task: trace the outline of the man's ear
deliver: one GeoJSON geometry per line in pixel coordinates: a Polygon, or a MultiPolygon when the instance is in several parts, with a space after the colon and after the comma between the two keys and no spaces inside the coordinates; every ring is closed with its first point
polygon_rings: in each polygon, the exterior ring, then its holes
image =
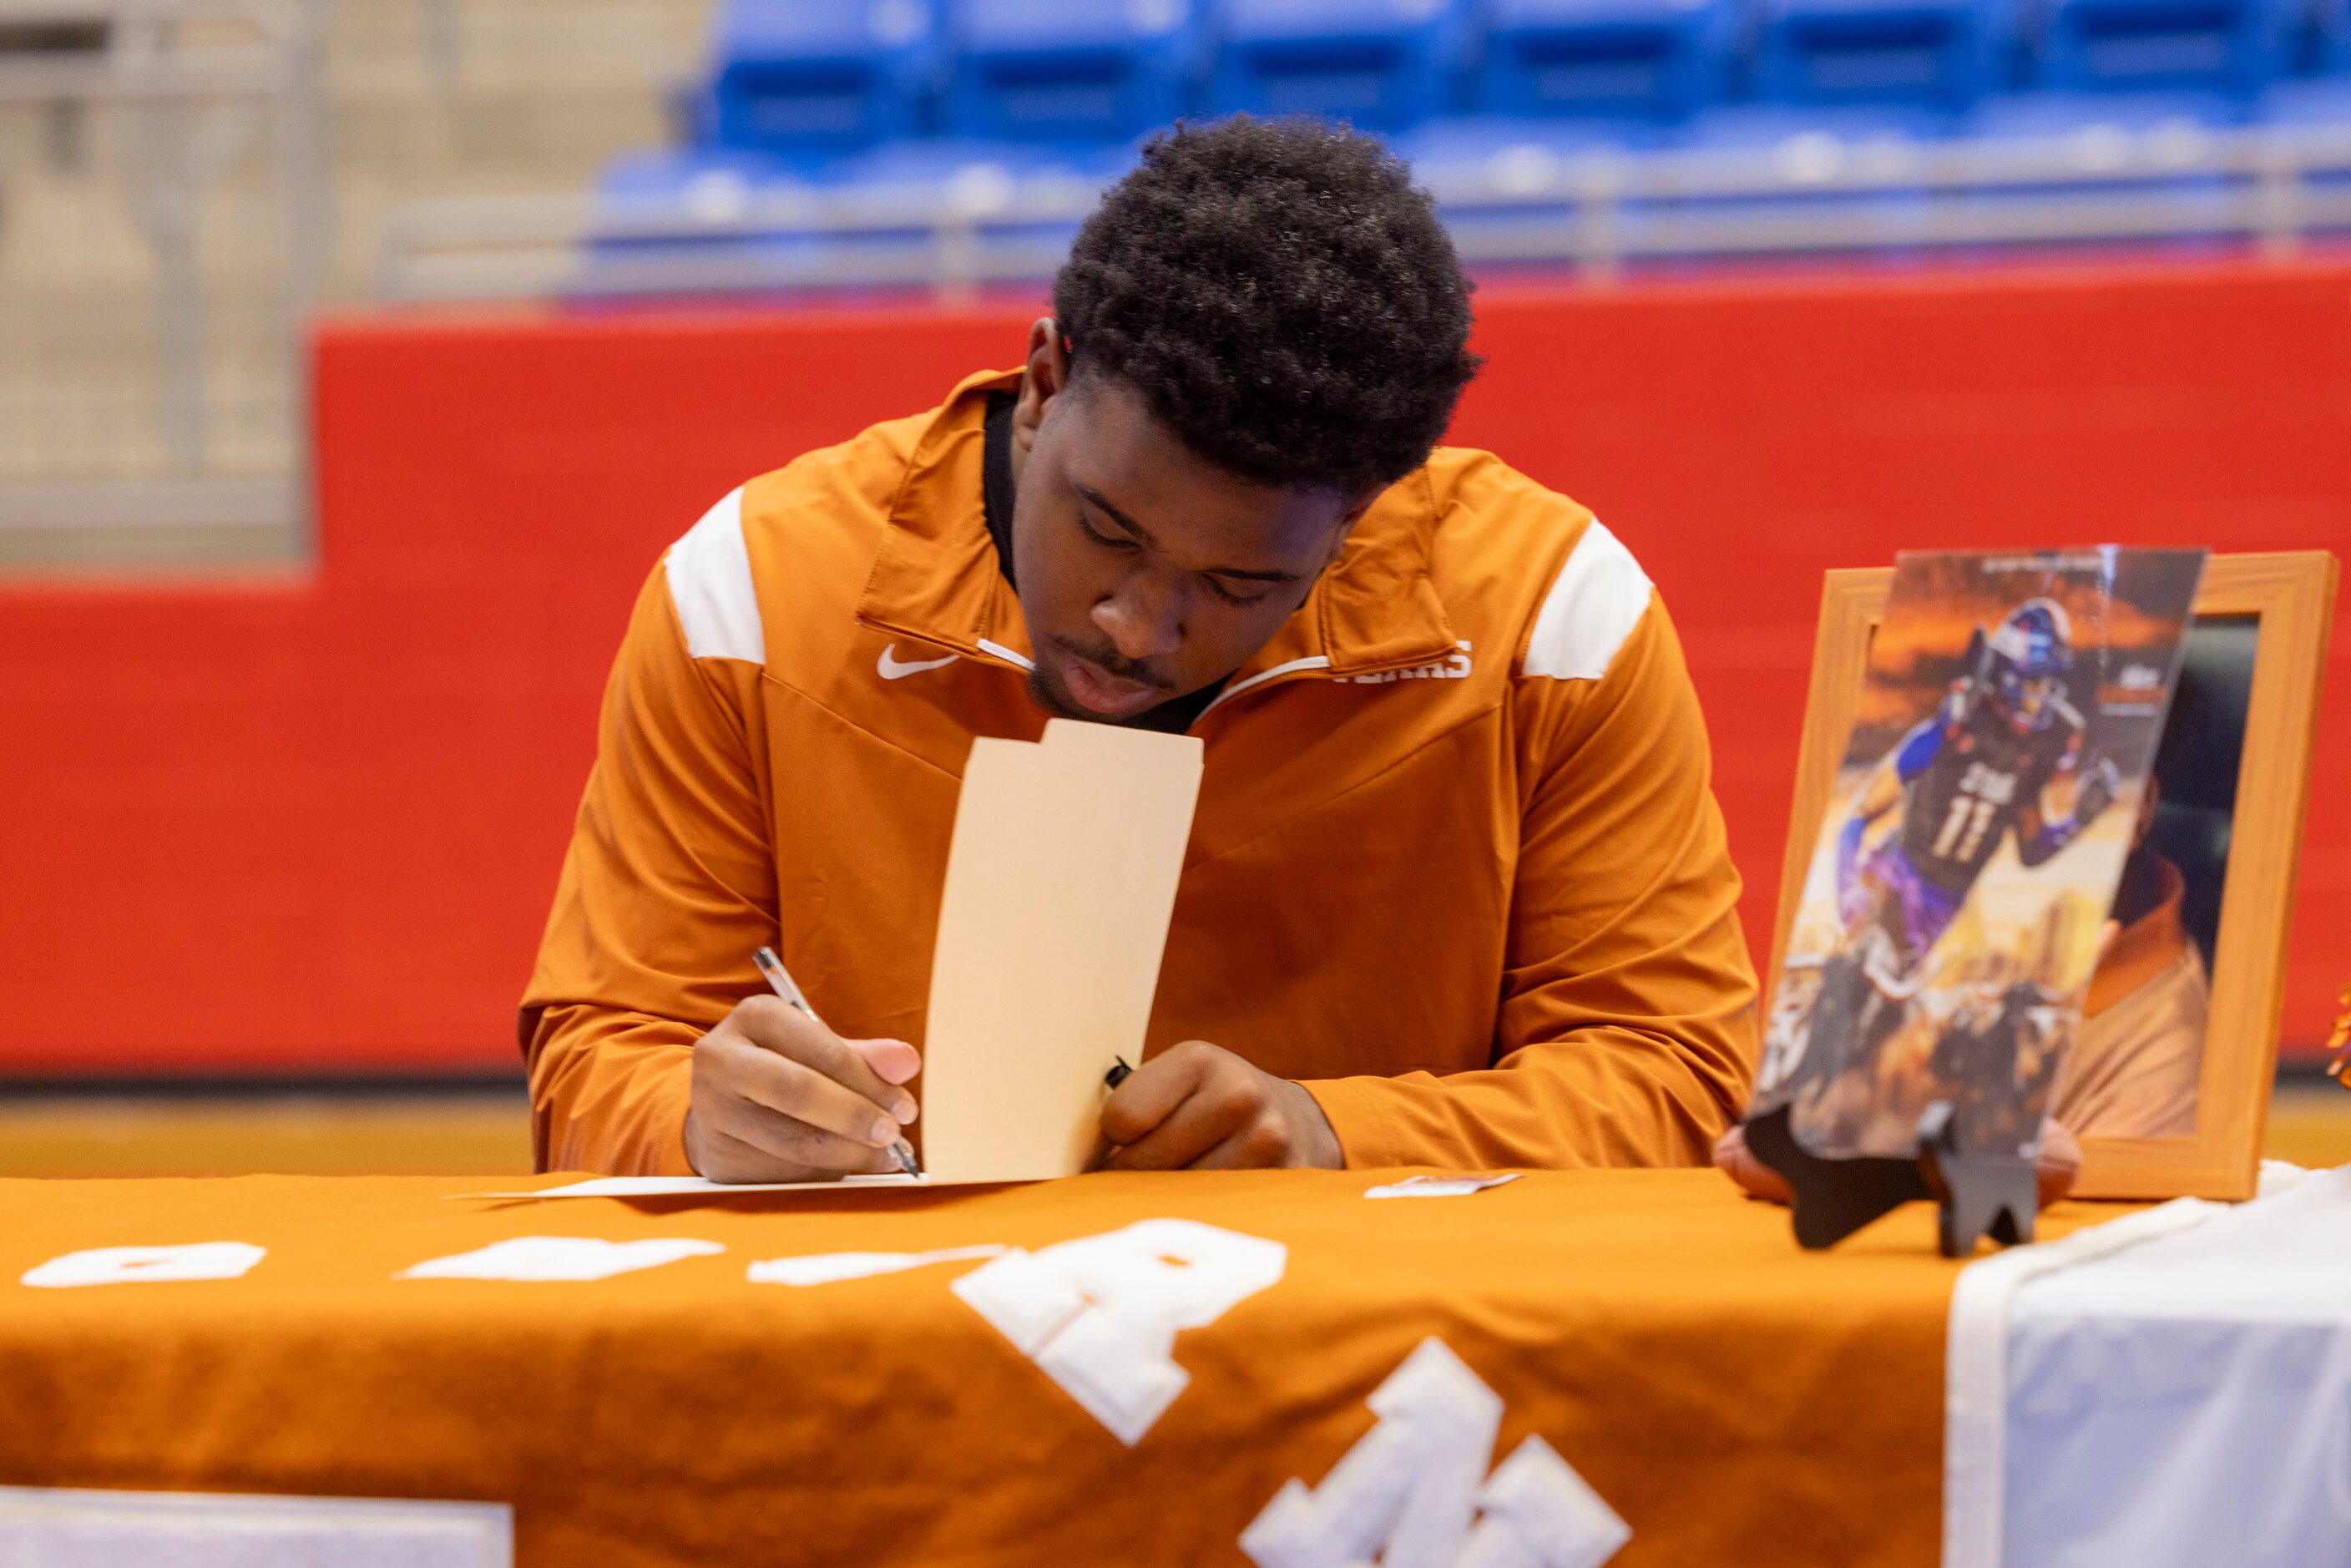
{"type": "Polygon", "coordinates": [[[1050,316],[1036,319],[1029,331],[1028,354],[1014,413],[1013,439],[1017,454],[1024,456],[1032,444],[1050,405],[1067,388],[1070,364],[1057,321],[1050,316]]]}
{"type": "Polygon", "coordinates": [[[1384,492],[1387,486],[1379,486],[1368,491],[1355,500],[1343,515],[1333,533],[1324,565],[1325,570],[1336,563],[1353,528],[1384,492]]]}

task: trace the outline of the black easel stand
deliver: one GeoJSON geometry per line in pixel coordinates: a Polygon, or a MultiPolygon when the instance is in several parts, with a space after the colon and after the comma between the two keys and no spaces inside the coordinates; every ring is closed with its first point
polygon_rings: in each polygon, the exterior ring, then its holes
{"type": "Polygon", "coordinates": [[[1943,1256],[1968,1257],[1987,1230],[2002,1246],[2032,1241],[2038,1204],[2036,1162],[2021,1155],[1962,1154],[1957,1145],[1957,1118],[1949,1102],[1931,1103],[1918,1123],[1919,1170],[1939,1206],[1938,1238],[1943,1256]]]}
{"type": "Polygon", "coordinates": [[[1905,1202],[1932,1197],[1939,1206],[1938,1240],[1944,1256],[1966,1257],[1987,1230],[2002,1245],[2030,1240],[2038,1202],[2034,1162],[2021,1156],[1963,1155],[1957,1150],[1955,1116],[1948,1103],[1937,1102],[1920,1120],[1918,1155],[1914,1159],[1861,1156],[1834,1160],[1813,1155],[1796,1142],[1791,1125],[1792,1107],[1781,1106],[1746,1124],[1747,1145],[1756,1157],[1787,1179],[1793,1192],[1793,1228],[1800,1245],[1809,1250],[1827,1248],[1905,1202]]]}
{"type": "Polygon", "coordinates": [[[1793,1192],[1793,1228],[1800,1245],[1808,1249],[1826,1249],[1903,1203],[1932,1197],[1917,1160],[1865,1156],[1838,1159],[1819,1158],[1800,1147],[1790,1125],[1793,1107],[1783,1105],[1746,1123],[1747,1146],[1761,1162],[1786,1177],[1793,1192]]]}

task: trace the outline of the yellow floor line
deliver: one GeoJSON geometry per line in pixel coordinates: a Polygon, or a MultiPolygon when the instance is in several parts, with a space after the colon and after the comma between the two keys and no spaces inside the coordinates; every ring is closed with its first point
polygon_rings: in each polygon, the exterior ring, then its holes
{"type": "MultiPolygon", "coordinates": [[[[111,1176],[284,1174],[523,1174],[532,1167],[528,1108],[519,1093],[493,1095],[174,1101],[151,1098],[0,1101],[0,1176],[111,1176]]],[[[2351,1092],[2324,1084],[2282,1088],[2272,1105],[2265,1155],[2315,1168],[2351,1163],[2351,1092]]]]}

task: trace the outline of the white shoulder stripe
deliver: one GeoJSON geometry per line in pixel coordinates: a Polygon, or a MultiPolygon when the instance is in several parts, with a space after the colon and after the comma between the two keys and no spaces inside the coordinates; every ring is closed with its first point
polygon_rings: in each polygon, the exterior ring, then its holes
{"type": "Polygon", "coordinates": [[[728,658],[764,664],[764,627],[753,583],[741,518],[742,491],[739,487],[715,505],[666,554],[665,570],[670,592],[691,656],[728,658]]]}
{"type": "Polygon", "coordinates": [[[1598,680],[1605,676],[1615,656],[1648,611],[1654,585],[1625,547],[1596,518],[1591,522],[1559,572],[1538,613],[1520,673],[1564,680],[1598,680]]]}

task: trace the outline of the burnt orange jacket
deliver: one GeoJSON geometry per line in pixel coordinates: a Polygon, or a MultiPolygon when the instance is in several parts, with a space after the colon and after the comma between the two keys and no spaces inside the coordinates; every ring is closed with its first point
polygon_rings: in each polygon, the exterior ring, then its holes
{"type": "MultiPolygon", "coordinates": [[[[1375,502],[1306,601],[1196,723],[1207,764],[1146,1045],[1203,1038],[1309,1088],[1353,1165],[1468,1167],[1706,1164],[1713,1136],[1744,1106],[1754,1059],[1754,989],[1700,715],[1667,614],[1631,553],[1586,511],[1481,452],[1445,448],[1375,502]]],[[[968,379],[942,407],[809,455],[723,498],[669,550],[638,601],[603,704],[599,749],[522,1015],[540,1167],[682,1175],[692,1042],[763,986],[749,956],[771,943],[837,1032],[923,1042],[928,971],[960,773],[975,736],[1038,738],[1044,720],[1024,695],[1029,644],[1017,598],[999,573],[981,508],[984,392],[1018,382],[994,372],[968,379]]]]}

